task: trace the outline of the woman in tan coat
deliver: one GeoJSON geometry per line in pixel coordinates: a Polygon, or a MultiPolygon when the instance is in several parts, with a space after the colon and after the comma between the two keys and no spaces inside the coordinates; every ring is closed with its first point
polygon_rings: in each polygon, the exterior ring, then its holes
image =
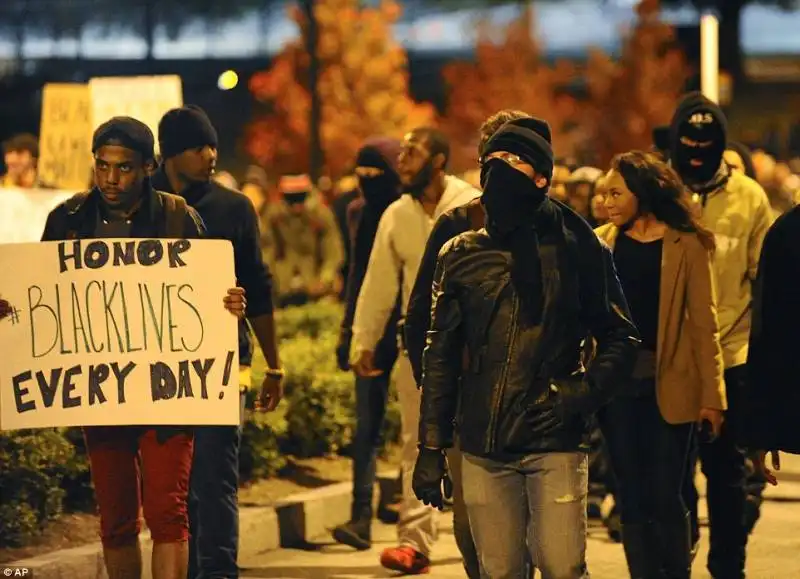
{"type": "Polygon", "coordinates": [[[604,181],[609,223],[597,229],[597,235],[612,248],[619,278],[642,341],[633,379],[623,394],[600,411],[599,418],[617,480],[623,530],[623,543],[632,579],[689,578],[691,564],[688,510],[681,497],[681,488],[687,469],[687,456],[698,426],[706,422],[711,437],[719,433],[726,404],[721,353],[711,266],[714,238],[692,215],[689,195],[675,171],[651,154],[635,151],[616,156],[604,181]]]}

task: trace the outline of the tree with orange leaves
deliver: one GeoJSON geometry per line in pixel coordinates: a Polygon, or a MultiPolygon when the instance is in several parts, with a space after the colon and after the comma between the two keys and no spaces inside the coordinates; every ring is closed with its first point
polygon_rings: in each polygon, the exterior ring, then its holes
{"type": "Polygon", "coordinates": [[[636,8],[637,20],[624,39],[622,52],[619,59],[613,61],[608,55],[594,50],[588,59],[586,74],[589,96],[586,119],[591,132],[591,147],[596,157],[593,162],[604,168],[614,155],[633,149],[649,150],[652,145],[652,131],[654,127],[669,123],[675,107],[685,87],[689,74],[682,51],[674,42],[674,29],[660,19],[659,0],[641,0],[636,8]]]}
{"type": "Polygon", "coordinates": [[[502,42],[492,41],[493,32],[485,22],[480,25],[474,61],[451,63],[444,68],[443,75],[448,88],[446,113],[443,124],[453,143],[452,162],[455,170],[469,169],[475,166],[479,127],[487,117],[504,108],[516,109],[546,119],[551,125],[554,148],[559,156],[569,155],[574,145],[568,121],[575,121],[579,111],[573,98],[560,89],[573,81],[576,73],[575,65],[561,60],[551,67],[543,58],[542,51],[531,29],[532,9],[529,5],[522,10],[521,15],[504,30],[502,42]]]}
{"type": "MultiPolygon", "coordinates": [[[[400,16],[400,6],[392,0],[384,0],[379,7],[362,8],[357,0],[319,0],[314,2],[313,11],[317,32],[316,56],[319,64],[317,88],[321,104],[320,136],[327,172],[332,175],[341,175],[352,162],[363,141],[371,135],[401,136],[411,128],[433,122],[436,113],[431,105],[415,103],[408,95],[407,53],[392,37],[392,26],[400,16]]],[[[258,164],[285,173],[309,170],[310,114],[311,98],[306,81],[310,58],[302,38],[284,48],[269,70],[252,76],[250,88],[256,99],[266,107],[265,113],[254,120],[248,128],[246,149],[258,164]]],[[[308,33],[308,23],[301,10],[294,7],[292,17],[299,25],[304,38],[308,33]]]]}

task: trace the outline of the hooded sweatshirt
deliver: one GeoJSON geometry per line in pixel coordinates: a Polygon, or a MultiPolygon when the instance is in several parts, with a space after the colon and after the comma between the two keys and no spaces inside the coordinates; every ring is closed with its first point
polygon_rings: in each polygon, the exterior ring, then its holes
{"type": "MultiPolygon", "coordinates": [[[[351,258],[349,266],[345,291],[345,313],[341,328],[341,342],[349,349],[356,303],[366,272],[378,227],[381,217],[390,204],[398,199],[400,192],[400,179],[397,173],[397,160],[402,146],[399,140],[387,138],[374,138],[366,141],[360,150],[356,162],[357,166],[381,169],[383,173],[377,177],[359,179],[361,194],[347,206],[347,227],[351,258]]],[[[375,351],[375,367],[385,371],[391,370],[397,355],[396,325],[400,318],[399,295],[397,302],[375,351]]]]}
{"type": "Polygon", "coordinates": [[[713,262],[721,344],[726,369],[744,364],[747,359],[751,317],[752,284],[755,280],[763,241],[773,221],[769,201],[762,187],[752,179],[738,172],[732,172],[722,158],[727,142],[727,122],[722,109],[699,93],[689,93],[678,105],[670,126],[670,155],[672,164],[688,187],[694,192],[703,225],[715,234],[716,246],[713,262]],[[706,144],[702,148],[689,146],[693,143],[706,144]]]}
{"type": "Polygon", "coordinates": [[[358,297],[353,325],[353,340],[351,350],[351,361],[357,359],[363,351],[375,351],[375,347],[382,335],[399,295],[401,296],[401,313],[405,313],[423,253],[434,223],[444,212],[462,205],[479,196],[480,192],[465,182],[453,176],[445,176],[445,190],[432,216],[427,214],[421,203],[410,194],[404,194],[387,208],[380,219],[366,274],[358,297]]]}

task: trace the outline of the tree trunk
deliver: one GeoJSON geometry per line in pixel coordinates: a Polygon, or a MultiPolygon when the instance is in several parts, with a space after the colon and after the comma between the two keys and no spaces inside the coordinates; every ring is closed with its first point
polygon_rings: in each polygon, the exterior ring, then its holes
{"type": "Polygon", "coordinates": [[[324,154],[322,148],[320,132],[321,120],[321,104],[318,86],[320,64],[317,51],[318,35],[318,25],[314,13],[314,0],[302,0],[302,6],[308,25],[308,29],[305,41],[306,45],[306,51],[309,55],[308,84],[311,101],[311,105],[309,122],[310,166],[310,176],[314,183],[321,177],[324,161],[324,154]]]}

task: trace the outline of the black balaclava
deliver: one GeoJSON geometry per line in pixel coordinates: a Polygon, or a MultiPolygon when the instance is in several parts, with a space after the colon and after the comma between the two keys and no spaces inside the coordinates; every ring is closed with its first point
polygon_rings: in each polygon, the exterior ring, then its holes
{"type": "Polygon", "coordinates": [[[356,166],[377,168],[382,170],[383,174],[376,177],[365,177],[359,176],[359,183],[366,205],[381,210],[390,204],[399,197],[400,185],[400,180],[397,170],[397,162],[401,148],[400,140],[389,138],[382,138],[378,137],[367,140],[359,151],[356,161],[356,166]]]}
{"type": "Polygon", "coordinates": [[[541,188],[530,178],[501,159],[495,158],[484,162],[481,169],[481,185],[483,189],[482,202],[487,212],[487,229],[492,236],[502,239],[518,229],[532,225],[534,214],[545,199],[552,177],[554,160],[550,143],[552,134],[546,121],[530,117],[511,121],[502,126],[489,140],[482,151],[482,158],[494,152],[504,151],[517,155],[524,161],[534,167],[535,171],[547,179],[547,183],[541,188]]]}
{"type": "Polygon", "coordinates": [[[697,91],[686,95],[678,105],[674,114],[670,127],[670,154],[672,163],[686,185],[697,191],[715,180],[722,164],[723,154],[727,146],[727,120],[722,110],[714,103],[697,91]],[[695,142],[711,142],[706,147],[692,147],[682,143],[682,137],[695,142]]]}
{"type": "Polygon", "coordinates": [[[503,125],[489,140],[481,152],[483,157],[492,153],[504,151],[518,156],[533,167],[536,173],[546,178],[547,182],[539,188],[535,181],[500,158],[485,160],[481,168],[482,202],[486,211],[486,228],[490,236],[509,249],[511,254],[511,278],[517,289],[522,302],[521,316],[527,323],[538,324],[541,320],[544,304],[541,262],[539,254],[538,236],[534,226],[537,212],[545,201],[552,177],[554,161],[551,145],[551,132],[547,122],[533,117],[512,120],[503,125]]]}

